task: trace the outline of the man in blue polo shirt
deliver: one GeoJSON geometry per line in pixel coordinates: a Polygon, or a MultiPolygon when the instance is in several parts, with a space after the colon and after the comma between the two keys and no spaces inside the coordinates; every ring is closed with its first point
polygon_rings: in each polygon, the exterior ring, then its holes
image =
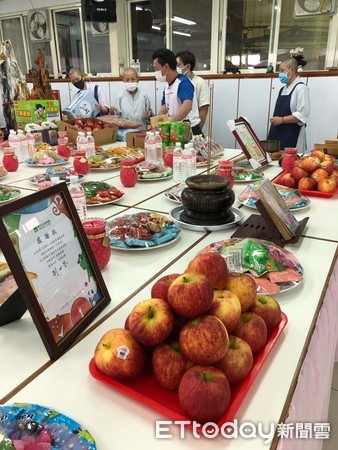
{"type": "Polygon", "coordinates": [[[187,76],[178,73],[176,69],[176,58],[174,53],[168,49],[161,49],[154,52],[152,56],[156,79],[160,82],[168,82],[164,90],[160,109],[158,115],[168,114],[170,121],[177,122],[185,120],[190,120],[192,131],[194,135],[202,134],[199,124],[200,122],[199,113],[193,85],[187,76]]]}

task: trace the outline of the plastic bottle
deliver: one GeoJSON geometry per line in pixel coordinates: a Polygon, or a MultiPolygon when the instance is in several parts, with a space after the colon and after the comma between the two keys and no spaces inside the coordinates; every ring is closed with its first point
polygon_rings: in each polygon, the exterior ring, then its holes
{"type": "Polygon", "coordinates": [[[195,175],[196,171],[196,157],[194,153],[189,146],[187,144],[182,152],[181,161],[182,180],[185,182],[187,178],[192,176],[195,175]]]}
{"type": "Polygon", "coordinates": [[[88,131],[87,134],[87,157],[94,157],[96,152],[95,151],[95,141],[91,131],[88,131]]]}
{"type": "Polygon", "coordinates": [[[162,143],[162,139],[159,131],[155,131],[156,150],[156,159],[158,164],[163,164],[163,156],[162,143]]]}
{"type": "Polygon", "coordinates": [[[134,69],[136,69],[135,65],[135,61],[133,58],[131,61],[130,67],[134,69]]]}
{"type": "Polygon", "coordinates": [[[146,136],[145,143],[144,142],[145,148],[145,160],[152,163],[156,164],[157,162],[157,147],[154,133],[152,132],[148,132],[146,136]]]}
{"type": "Polygon", "coordinates": [[[173,154],[173,178],[175,182],[181,184],[183,183],[182,176],[182,170],[181,159],[182,153],[181,144],[180,142],[176,142],[175,148],[173,154]]]}
{"type": "Polygon", "coordinates": [[[76,175],[72,175],[71,174],[70,179],[69,191],[74,203],[76,209],[78,213],[80,220],[82,220],[86,219],[87,212],[86,199],[85,191],[79,182],[79,177],[76,175]]]}
{"type": "Polygon", "coordinates": [[[28,145],[28,141],[26,136],[23,131],[23,130],[18,129],[17,134],[19,137],[21,149],[22,157],[23,161],[27,160],[29,158],[28,145]]]}
{"type": "Polygon", "coordinates": [[[84,132],[80,131],[79,130],[76,143],[77,145],[77,150],[79,151],[83,151],[87,152],[87,145],[88,141],[87,137],[86,137],[84,132]]]}
{"type": "Polygon", "coordinates": [[[9,147],[10,147],[14,150],[16,157],[17,155],[18,162],[22,162],[23,160],[23,158],[21,148],[21,144],[19,136],[17,135],[15,130],[10,130],[10,133],[8,137],[8,141],[9,147]]]}
{"type": "Polygon", "coordinates": [[[26,134],[28,149],[28,153],[29,157],[33,157],[34,154],[36,149],[35,148],[35,140],[34,136],[31,132],[27,132],[26,134]]]}
{"type": "Polygon", "coordinates": [[[135,67],[134,67],[138,74],[139,76],[140,74],[140,61],[141,60],[137,59],[135,65],[135,67]]]}

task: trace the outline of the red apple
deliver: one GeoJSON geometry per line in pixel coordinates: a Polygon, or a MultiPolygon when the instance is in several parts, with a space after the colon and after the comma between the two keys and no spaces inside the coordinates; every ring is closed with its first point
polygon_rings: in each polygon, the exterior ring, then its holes
{"type": "Polygon", "coordinates": [[[219,361],[214,365],[218,368],[224,373],[228,380],[230,384],[239,382],[247,376],[251,369],[253,365],[253,354],[251,349],[248,343],[242,339],[236,336],[230,335],[229,338],[229,349],[225,356],[219,361]]]}
{"type": "Polygon", "coordinates": [[[73,126],[77,126],[76,125],[80,127],[81,128],[83,127],[83,123],[82,120],[78,119],[76,119],[73,124],[73,126]]]}
{"type": "Polygon", "coordinates": [[[157,280],[154,284],[151,289],[151,297],[154,298],[162,298],[162,299],[167,301],[168,292],[170,284],[181,274],[173,273],[175,274],[169,274],[162,277],[157,280]]]}
{"type": "Polygon", "coordinates": [[[112,125],[107,123],[106,123],[101,127],[104,129],[108,128],[112,128],[112,125]]]}
{"type": "Polygon", "coordinates": [[[87,119],[85,122],[85,126],[87,126],[93,128],[94,124],[93,120],[91,120],[87,119]]]}
{"type": "Polygon", "coordinates": [[[278,184],[291,188],[295,188],[296,186],[296,182],[294,178],[292,177],[291,173],[285,173],[279,178],[278,183],[278,184]]]}
{"type": "Polygon", "coordinates": [[[77,124],[75,124],[74,123],[73,128],[75,128],[80,130],[81,129],[82,131],[82,123],[81,125],[77,124]]]}
{"type": "Polygon", "coordinates": [[[279,303],[272,297],[267,295],[258,295],[253,305],[251,306],[250,311],[255,313],[261,316],[265,322],[268,331],[272,330],[280,323],[281,319],[281,311],[279,303]]]}
{"type": "Polygon", "coordinates": [[[92,131],[92,128],[91,127],[86,125],[86,126],[83,127],[83,130],[86,131],[92,131]]]}
{"type": "Polygon", "coordinates": [[[318,183],[322,180],[328,178],[328,173],[323,168],[319,168],[315,170],[310,174],[310,178],[312,178],[318,183]]]}
{"type": "Polygon", "coordinates": [[[246,312],[241,315],[240,321],[233,332],[234,335],[241,338],[247,342],[251,348],[254,355],[264,347],[267,339],[267,327],[263,319],[258,314],[251,312],[246,312]]]}
{"type": "Polygon", "coordinates": [[[205,253],[200,253],[191,260],[186,268],[185,272],[193,272],[201,274],[207,277],[211,283],[214,289],[224,289],[228,278],[228,270],[227,265],[225,260],[220,253],[216,252],[203,252],[205,253]]]}
{"type": "Polygon", "coordinates": [[[219,360],[225,355],[228,350],[229,339],[227,331],[220,319],[212,315],[206,315],[194,319],[185,324],[181,331],[179,339],[181,347],[183,352],[189,360],[196,364],[212,364],[219,360]]]}
{"type": "Polygon", "coordinates": [[[296,159],[293,163],[293,168],[301,166],[300,165],[300,159],[296,159]]]}
{"type": "Polygon", "coordinates": [[[294,167],[291,171],[291,175],[297,183],[298,183],[301,178],[309,176],[308,175],[308,173],[303,169],[299,167],[294,167]]]}
{"type": "Polygon", "coordinates": [[[303,168],[305,170],[309,173],[313,172],[315,169],[319,168],[320,164],[320,160],[316,157],[310,156],[305,156],[301,158],[300,161],[299,167],[303,168]]]}
{"type": "Polygon", "coordinates": [[[310,153],[311,156],[316,157],[321,161],[319,162],[323,162],[325,157],[325,156],[324,152],[323,152],[319,150],[311,150],[310,153]]]}
{"type": "Polygon", "coordinates": [[[172,310],[166,301],[156,298],[150,298],[152,299],[142,301],[135,306],[130,313],[128,323],[131,334],[141,343],[148,346],[154,346],[160,344],[169,336],[173,329],[174,317],[172,310]]]}
{"type": "Polygon", "coordinates": [[[95,120],[94,125],[96,126],[97,125],[102,127],[103,126],[103,122],[100,120],[95,120]]]}
{"type": "Polygon", "coordinates": [[[336,160],[335,156],[327,154],[325,154],[324,161],[329,161],[333,163],[335,166],[336,160]]]}
{"type": "Polygon", "coordinates": [[[241,311],[243,312],[249,309],[253,303],[256,297],[257,286],[253,278],[249,275],[244,273],[245,274],[230,273],[226,287],[226,289],[234,293],[238,298],[241,304],[241,311]]]}
{"type": "Polygon", "coordinates": [[[173,390],[178,389],[182,376],[191,365],[190,363],[182,351],[179,342],[175,341],[161,344],[155,348],[152,357],[152,364],[154,376],[160,385],[167,389],[173,390]]]}
{"type": "Polygon", "coordinates": [[[92,129],[93,131],[96,130],[97,131],[98,130],[102,130],[102,127],[99,125],[94,125],[92,129]]]}
{"type": "Polygon", "coordinates": [[[298,189],[301,190],[317,190],[317,183],[313,178],[307,177],[305,177],[298,181],[298,189]]]}
{"type": "Polygon", "coordinates": [[[324,160],[325,161],[321,162],[320,167],[325,170],[328,174],[328,176],[332,175],[335,167],[334,163],[330,162],[332,161],[324,160]]]}
{"type": "Polygon", "coordinates": [[[213,302],[210,309],[209,308],[208,314],[214,315],[220,319],[223,323],[227,330],[230,334],[239,321],[241,313],[241,304],[237,296],[232,292],[228,290],[214,290],[214,297],[213,302]]]}
{"type": "Polygon", "coordinates": [[[332,178],[328,178],[320,181],[319,182],[317,187],[319,192],[331,193],[336,191],[337,189],[337,185],[336,181],[332,178]]]}
{"type": "Polygon", "coordinates": [[[128,330],[129,330],[129,320],[130,314],[129,314],[126,319],[124,324],[124,328],[128,330]]]}
{"type": "Polygon", "coordinates": [[[193,273],[184,273],[175,279],[170,285],[168,292],[168,302],[175,312],[185,318],[191,319],[206,313],[209,309],[213,301],[213,289],[211,283],[204,275],[193,273]]]}
{"type": "Polygon", "coordinates": [[[206,366],[198,365],[191,368],[185,372],[180,383],[178,393],[180,405],[186,414],[192,419],[200,423],[211,422],[217,421],[225,412],[231,400],[231,393],[229,383],[226,377],[222,371],[212,366],[206,366]]]}
{"type": "Polygon", "coordinates": [[[95,349],[94,354],[94,361],[99,371],[108,376],[115,379],[126,379],[139,376],[143,371],[145,360],[145,354],[143,348],[134,338],[128,330],[122,329],[111,329],[102,336],[95,349]]]}

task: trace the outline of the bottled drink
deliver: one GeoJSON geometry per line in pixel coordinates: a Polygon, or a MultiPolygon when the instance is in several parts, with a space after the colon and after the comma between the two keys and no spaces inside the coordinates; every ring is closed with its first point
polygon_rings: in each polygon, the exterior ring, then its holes
{"type": "Polygon", "coordinates": [[[135,65],[135,61],[133,58],[131,61],[130,67],[134,69],[136,69],[135,65]]]}
{"type": "Polygon", "coordinates": [[[21,150],[22,158],[23,161],[27,160],[29,158],[28,145],[28,141],[26,136],[23,131],[23,130],[18,129],[17,134],[19,137],[21,150]]]}
{"type": "Polygon", "coordinates": [[[154,133],[152,132],[148,132],[146,136],[145,143],[144,142],[145,148],[145,161],[153,163],[157,163],[157,147],[154,133]]]}
{"type": "Polygon", "coordinates": [[[163,164],[163,156],[162,143],[162,139],[159,131],[155,131],[156,152],[156,157],[157,163],[162,164],[163,164]]]}
{"type": "Polygon", "coordinates": [[[76,209],[78,213],[80,220],[82,220],[86,219],[87,212],[86,199],[85,191],[79,182],[79,179],[77,175],[72,175],[71,174],[70,179],[69,191],[74,203],[76,209]]]}
{"type": "Polygon", "coordinates": [[[181,161],[182,153],[181,144],[180,142],[176,142],[175,148],[173,154],[173,178],[175,182],[181,184],[183,183],[182,176],[182,168],[181,161]]]}
{"type": "Polygon", "coordinates": [[[135,67],[134,67],[138,74],[139,76],[140,74],[140,61],[141,60],[137,59],[135,65],[135,67]]]}
{"type": "Polygon", "coordinates": [[[26,134],[28,149],[28,153],[29,157],[33,157],[33,156],[35,152],[35,139],[33,134],[29,132],[26,133],[26,134]]]}
{"type": "Polygon", "coordinates": [[[91,131],[88,131],[87,134],[87,157],[91,157],[95,156],[95,141],[91,131]]]}
{"type": "Polygon", "coordinates": [[[187,178],[192,176],[195,175],[196,171],[196,156],[189,146],[186,146],[182,152],[181,160],[182,182],[185,182],[187,178]]]}
{"type": "Polygon", "coordinates": [[[78,133],[76,144],[77,142],[77,149],[78,151],[82,151],[87,152],[87,145],[88,141],[87,137],[86,137],[84,132],[80,131],[78,133]]]}
{"type": "Polygon", "coordinates": [[[23,158],[21,148],[21,144],[19,136],[17,135],[15,130],[10,130],[10,133],[8,137],[8,141],[9,147],[10,147],[14,150],[16,157],[17,155],[18,162],[22,162],[23,160],[23,158]]]}

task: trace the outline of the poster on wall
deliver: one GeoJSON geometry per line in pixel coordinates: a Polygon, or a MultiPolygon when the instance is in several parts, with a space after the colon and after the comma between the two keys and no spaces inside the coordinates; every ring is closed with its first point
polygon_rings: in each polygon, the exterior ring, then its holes
{"type": "Polygon", "coordinates": [[[0,213],[0,230],[3,252],[50,356],[53,360],[61,355],[84,329],[110,301],[110,297],[65,183],[58,185],[23,198],[4,206],[0,213]]]}

